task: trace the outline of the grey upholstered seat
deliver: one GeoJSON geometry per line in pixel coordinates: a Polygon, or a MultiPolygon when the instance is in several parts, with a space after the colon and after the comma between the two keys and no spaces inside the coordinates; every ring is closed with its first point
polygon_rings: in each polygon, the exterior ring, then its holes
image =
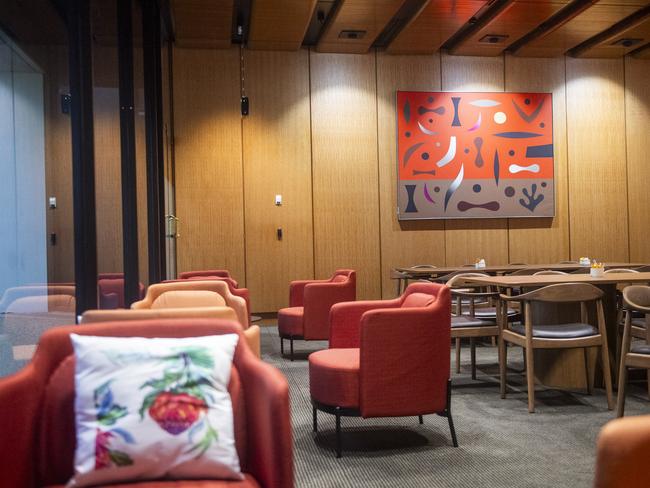
{"type": "Polygon", "coordinates": [[[451,328],[474,327],[493,326],[496,324],[492,321],[486,320],[482,320],[476,317],[472,317],[463,315],[465,316],[452,316],[451,321],[451,328]]]}
{"type": "Polygon", "coordinates": [[[634,344],[631,346],[630,353],[635,354],[637,354],[650,355],[650,345],[641,343],[637,343],[639,344],[634,344]]]}
{"type": "MultiPolygon", "coordinates": [[[[578,323],[568,323],[570,324],[552,325],[533,325],[533,337],[536,338],[559,339],[566,339],[586,337],[598,334],[598,329],[588,324],[578,323]]],[[[511,327],[511,330],[521,335],[525,335],[525,326],[521,324],[516,324],[511,327]]]]}

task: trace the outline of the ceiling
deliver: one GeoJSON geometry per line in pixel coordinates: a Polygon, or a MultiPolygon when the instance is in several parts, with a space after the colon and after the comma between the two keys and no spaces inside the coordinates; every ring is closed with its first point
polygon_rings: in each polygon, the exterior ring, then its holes
{"type": "Polygon", "coordinates": [[[302,0],[170,0],[176,43],[179,47],[227,47],[234,43],[244,43],[252,50],[296,50],[305,45],[311,45],[318,52],[363,53],[375,48],[394,54],[430,54],[442,49],[457,55],[494,56],[507,52],[517,56],[554,57],[566,54],[576,57],[616,58],[626,55],[650,59],[650,1],[646,0],[302,0]]]}

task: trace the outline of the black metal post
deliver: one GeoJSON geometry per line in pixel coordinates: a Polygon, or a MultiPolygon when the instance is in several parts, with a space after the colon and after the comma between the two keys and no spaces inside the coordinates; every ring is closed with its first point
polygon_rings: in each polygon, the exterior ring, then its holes
{"type": "Polygon", "coordinates": [[[166,275],[164,223],[164,162],[162,108],[161,51],[161,21],[159,5],[155,0],[142,0],[145,106],[146,151],[147,159],[148,245],[149,257],[149,283],[155,283],[161,281],[166,275]]]}
{"type": "Polygon", "coordinates": [[[135,135],[133,70],[133,43],[132,10],[133,6],[131,0],[117,0],[117,26],[118,48],[119,79],[120,125],[121,159],[121,175],[123,246],[124,292],[124,300],[127,307],[139,299],[139,278],[137,200],[136,164],[135,149],[135,135]]]}
{"type": "Polygon", "coordinates": [[[74,227],[75,279],[76,315],[81,315],[85,310],[97,308],[97,245],[96,230],[93,115],[92,41],[90,17],[90,3],[86,0],[69,0],[67,4],[68,10],[69,52],[69,78],[71,97],[71,115],[74,227]]]}

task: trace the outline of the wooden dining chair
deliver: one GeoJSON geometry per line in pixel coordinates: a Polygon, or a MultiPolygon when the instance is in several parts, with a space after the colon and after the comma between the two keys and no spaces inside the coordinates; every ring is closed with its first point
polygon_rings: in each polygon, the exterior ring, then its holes
{"type": "Polygon", "coordinates": [[[508,276],[527,276],[536,274],[537,272],[544,271],[542,268],[524,268],[508,273],[508,276]]]}
{"type": "Polygon", "coordinates": [[[500,294],[500,339],[499,344],[501,397],[506,398],[507,343],[515,344],[525,349],[526,365],[526,375],[528,391],[528,409],[531,414],[535,411],[534,349],[584,348],[585,366],[588,392],[591,393],[589,380],[587,347],[600,347],[603,367],[608,406],[611,411],[613,407],[611,376],[602,299],[604,292],[591,284],[583,283],[567,283],[550,285],[516,296],[500,294]],[[580,322],[564,324],[541,324],[536,322],[531,305],[536,302],[549,304],[572,303],[580,304],[581,316],[580,322]],[[515,301],[520,302],[525,310],[524,324],[508,324],[503,319],[504,315],[503,310],[508,303],[515,301]],[[595,327],[588,323],[587,306],[591,301],[596,303],[598,327],[595,327]]]}
{"type": "Polygon", "coordinates": [[[559,264],[579,264],[579,261],[569,260],[563,260],[565,261],[560,261],[559,264]]]}
{"type": "Polygon", "coordinates": [[[646,334],[650,329],[650,286],[636,285],[630,285],[623,290],[623,305],[627,311],[626,316],[620,358],[618,381],[617,416],[620,417],[624,415],[626,381],[627,381],[627,368],[641,368],[648,369],[648,388],[650,396],[650,337],[646,334]],[[631,345],[633,334],[633,321],[632,312],[638,312],[645,315],[645,331],[646,335],[642,338],[646,341],[631,345]]]}
{"type": "Polygon", "coordinates": [[[536,276],[541,275],[567,275],[568,273],[562,271],[556,270],[541,270],[534,273],[532,274],[536,276]]]}
{"type": "MultiPolygon", "coordinates": [[[[446,284],[451,289],[453,309],[451,321],[451,336],[455,341],[456,352],[455,361],[456,373],[460,373],[461,339],[468,338],[470,343],[472,379],[476,379],[476,338],[485,338],[496,339],[500,333],[496,319],[496,307],[491,305],[496,304],[499,296],[498,292],[492,290],[488,287],[481,287],[468,281],[468,279],[489,276],[483,273],[458,273],[451,277],[446,284]],[[476,314],[485,309],[495,309],[495,317],[480,317],[476,314]]],[[[517,311],[511,310],[511,316],[515,316],[517,311]]]]}

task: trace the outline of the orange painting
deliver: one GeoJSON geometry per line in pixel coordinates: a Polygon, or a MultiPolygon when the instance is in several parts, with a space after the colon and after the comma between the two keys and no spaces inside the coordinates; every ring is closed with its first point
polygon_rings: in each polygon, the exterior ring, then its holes
{"type": "Polygon", "coordinates": [[[554,215],[554,179],[552,95],[547,93],[492,93],[408,92],[397,91],[398,142],[398,217],[402,220],[414,219],[457,218],[548,217],[554,215]]]}

